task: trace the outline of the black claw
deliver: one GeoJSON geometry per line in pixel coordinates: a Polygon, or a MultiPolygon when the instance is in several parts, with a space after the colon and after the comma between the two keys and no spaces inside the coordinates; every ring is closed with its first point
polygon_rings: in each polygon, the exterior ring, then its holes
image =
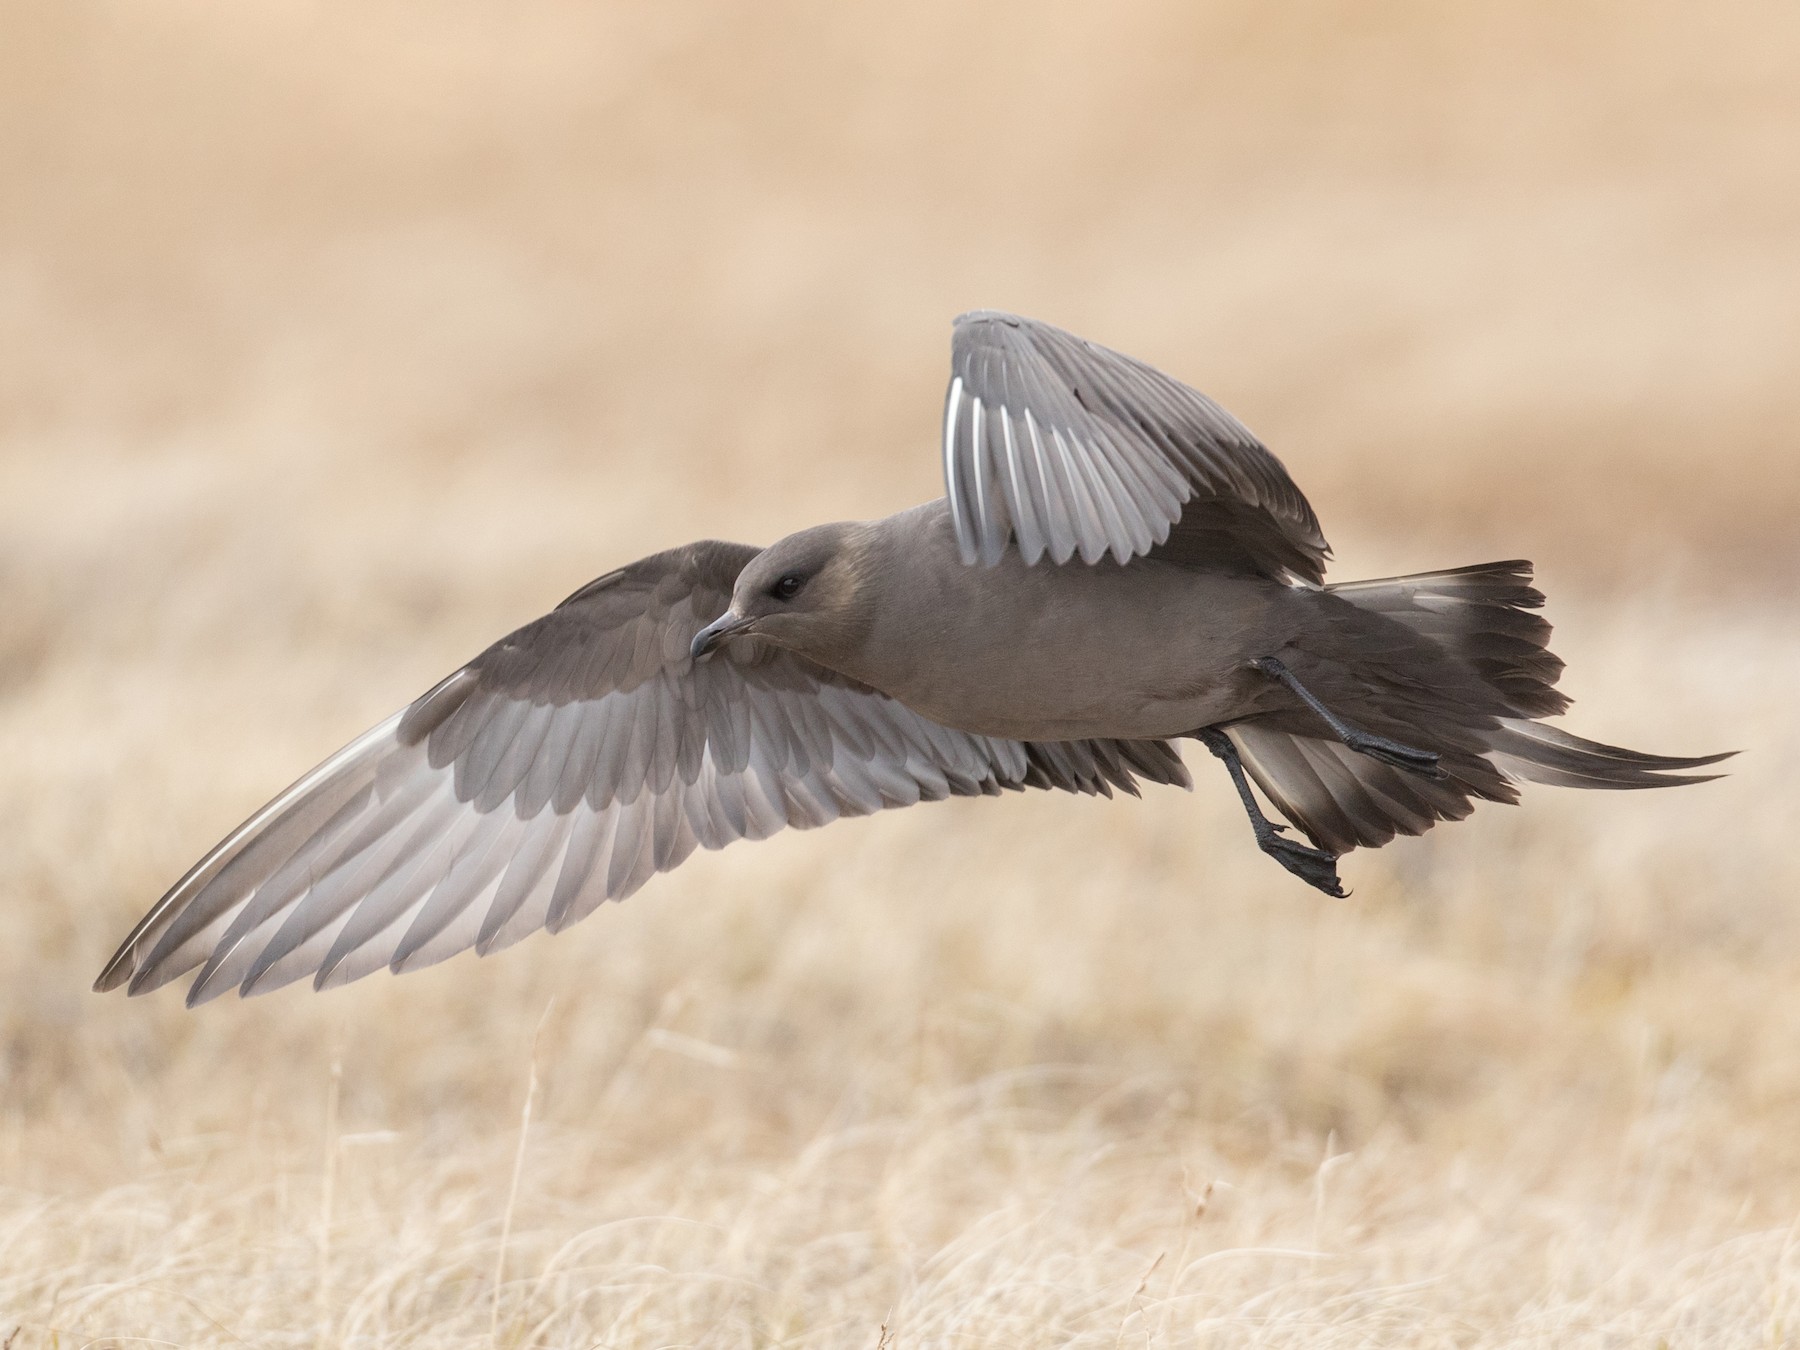
{"type": "Polygon", "coordinates": [[[1271,832],[1266,839],[1259,840],[1260,847],[1292,874],[1334,898],[1347,898],[1335,867],[1336,855],[1304,845],[1271,832]]]}

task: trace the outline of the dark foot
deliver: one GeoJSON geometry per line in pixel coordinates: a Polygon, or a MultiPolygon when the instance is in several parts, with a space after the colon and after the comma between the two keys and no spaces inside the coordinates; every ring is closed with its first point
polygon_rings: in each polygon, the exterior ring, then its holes
{"type": "Polygon", "coordinates": [[[1336,855],[1284,837],[1286,827],[1264,816],[1253,794],[1235,746],[1227,735],[1216,728],[1207,727],[1193,733],[1225,766],[1248,816],[1258,847],[1282,865],[1286,870],[1334,898],[1346,898],[1335,868],[1336,855]]]}
{"type": "Polygon", "coordinates": [[[1349,748],[1378,760],[1428,778],[1441,780],[1449,776],[1440,766],[1438,753],[1424,751],[1351,727],[1342,740],[1349,748]]]}
{"type": "Polygon", "coordinates": [[[1436,753],[1415,748],[1364,730],[1339,718],[1305,687],[1280,660],[1266,656],[1251,663],[1253,668],[1284,685],[1323,721],[1342,743],[1357,752],[1424,777],[1441,780],[1449,777],[1440,766],[1440,756],[1436,753]]]}
{"type": "Polygon", "coordinates": [[[1285,826],[1269,821],[1267,835],[1258,837],[1258,846],[1292,874],[1334,898],[1347,898],[1334,864],[1335,855],[1284,837],[1285,826]]]}

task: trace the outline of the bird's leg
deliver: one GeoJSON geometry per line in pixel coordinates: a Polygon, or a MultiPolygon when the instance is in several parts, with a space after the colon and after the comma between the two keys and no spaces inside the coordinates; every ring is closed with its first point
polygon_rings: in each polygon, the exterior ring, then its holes
{"type": "Polygon", "coordinates": [[[1329,895],[1342,899],[1345,894],[1335,868],[1336,855],[1284,837],[1285,826],[1267,819],[1253,795],[1236,747],[1225,733],[1212,726],[1193,733],[1213,754],[1222,760],[1246,810],[1258,846],[1293,874],[1329,895]]]}
{"type": "Polygon", "coordinates": [[[1449,776],[1439,765],[1440,756],[1436,753],[1417,749],[1364,730],[1341,719],[1312,694],[1282,662],[1273,657],[1264,657],[1252,662],[1252,668],[1284,685],[1312,711],[1321,718],[1340,741],[1357,752],[1428,778],[1444,779],[1449,776]]]}

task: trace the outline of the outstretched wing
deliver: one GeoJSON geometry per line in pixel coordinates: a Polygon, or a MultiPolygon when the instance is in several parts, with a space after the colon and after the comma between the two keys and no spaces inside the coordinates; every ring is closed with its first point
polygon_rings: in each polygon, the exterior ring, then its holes
{"type": "Polygon", "coordinates": [[[947,730],[881,694],[770,645],[741,639],[697,663],[688,654],[693,635],[728,606],[735,577],[757,549],[707,541],[651,557],[592,582],[554,611],[503,640],[290,787],[209,853],[141,921],[100,975],[95,988],[148,992],[201,966],[187,999],[195,1005],[235,987],[247,996],[311,975],[317,989],[348,982],[384,966],[398,972],[430,965],[471,946],[486,955],[542,927],[557,932],[685,859],[692,851],[915,802],[1028,787],[1135,792],[1135,780],[1187,783],[1177,754],[1163,741],[1016,742],[947,730]]]}
{"type": "Polygon", "coordinates": [[[1060,565],[1077,553],[1090,565],[1109,552],[1120,563],[1165,544],[1177,556],[1233,557],[1269,574],[1320,582],[1329,550],[1312,509],[1279,461],[1241,423],[1207,397],[1141,362],[1046,324],[995,311],[976,311],[956,319],[944,425],[944,469],[949,500],[964,563],[996,564],[1011,539],[1029,564],[1046,555],[1060,565]]]}

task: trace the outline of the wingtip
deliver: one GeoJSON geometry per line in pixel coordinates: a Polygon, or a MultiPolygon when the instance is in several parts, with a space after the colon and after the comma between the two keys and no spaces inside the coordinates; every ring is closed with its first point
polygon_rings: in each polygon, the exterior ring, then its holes
{"type": "Polygon", "coordinates": [[[114,958],[100,973],[91,985],[91,992],[98,994],[108,993],[117,988],[129,978],[131,970],[121,968],[118,958],[114,958]]]}
{"type": "Polygon", "coordinates": [[[190,985],[184,999],[184,1007],[190,1011],[227,994],[234,989],[238,990],[241,998],[248,998],[253,991],[246,991],[241,985],[218,981],[209,980],[205,972],[190,985]]]}

